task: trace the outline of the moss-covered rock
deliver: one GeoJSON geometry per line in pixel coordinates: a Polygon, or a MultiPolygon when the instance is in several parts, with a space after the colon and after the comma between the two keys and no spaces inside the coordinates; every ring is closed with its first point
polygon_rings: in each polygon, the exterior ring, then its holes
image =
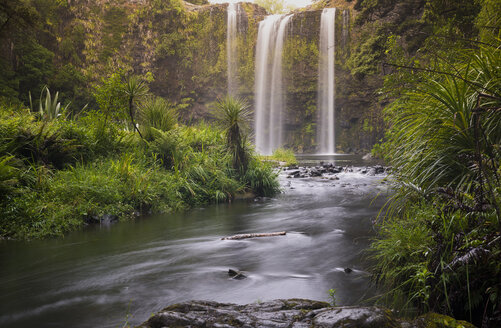
{"type": "Polygon", "coordinates": [[[470,323],[456,320],[448,316],[430,313],[414,320],[405,320],[399,319],[389,310],[381,307],[359,306],[331,307],[328,303],[304,299],[290,299],[286,300],[278,300],[242,305],[230,304],[207,301],[194,301],[176,304],[166,307],[137,328],[178,327],[316,327],[326,327],[387,328],[475,328],[470,323]]]}
{"type": "Polygon", "coordinates": [[[475,326],[467,321],[457,320],[448,316],[436,313],[431,312],[419,317],[413,321],[413,327],[420,328],[475,328],[475,326]]]}

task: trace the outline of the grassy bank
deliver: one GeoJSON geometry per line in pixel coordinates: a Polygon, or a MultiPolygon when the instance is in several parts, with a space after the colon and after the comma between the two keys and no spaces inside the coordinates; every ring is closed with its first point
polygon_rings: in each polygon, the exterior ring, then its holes
{"type": "Polygon", "coordinates": [[[70,231],[82,228],[87,222],[99,220],[103,215],[113,215],[122,221],[140,214],[176,211],[206,204],[231,201],[235,195],[241,192],[251,191],[258,195],[272,195],[278,191],[278,182],[270,166],[256,159],[248,145],[244,145],[248,164],[244,171],[235,169],[233,157],[227,146],[226,131],[222,128],[202,123],[196,126],[185,126],[177,122],[175,111],[164,110],[162,100],[157,100],[158,104],[140,106],[138,118],[142,137],[122,120],[110,118],[105,111],[86,111],[75,120],[63,115],[50,118],[23,108],[10,108],[4,105],[0,110],[0,238],[28,239],[61,236],[70,231]]]}
{"type": "Polygon", "coordinates": [[[261,160],[270,162],[277,166],[290,166],[297,165],[298,163],[297,159],[295,156],[293,151],[289,149],[279,148],[274,151],[272,155],[268,156],[261,155],[259,157],[261,160]]]}

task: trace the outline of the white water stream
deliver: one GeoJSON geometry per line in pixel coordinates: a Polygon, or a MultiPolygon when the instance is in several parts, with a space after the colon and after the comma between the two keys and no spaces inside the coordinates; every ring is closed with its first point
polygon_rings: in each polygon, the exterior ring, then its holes
{"type": "Polygon", "coordinates": [[[256,53],[255,86],[255,142],[257,151],[262,154],[266,155],[270,155],[274,150],[282,145],[283,131],[283,116],[285,100],[282,72],[282,53],[288,25],[292,16],[276,15],[270,15],[263,20],[259,25],[256,53]]]}
{"type": "Polygon", "coordinates": [[[236,41],[237,33],[237,24],[239,4],[237,3],[229,3],[227,10],[227,66],[228,88],[228,94],[233,96],[236,95],[237,89],[238,89],[236,72],[237,74],[237,45],[236,41]]]}
{"type": "Polygon", "coordinates": [[[318,151],[319,154],[335,154],[335,148],[335,67],[335,24],[336,8],[324,8],[321,15],[319,54],[319,59],[318,102],[319,113],[318,128],[318,140],[319,144],[318,151]]]}
{"type": "Polygon", "coordinates": [[[349,30],[350,18],[350,14],[348,9],[344,9],[342,13],[342,24],[343,22],[342,29],[342,45],[344,49],[347,45],[349,41],[349,30]]]}

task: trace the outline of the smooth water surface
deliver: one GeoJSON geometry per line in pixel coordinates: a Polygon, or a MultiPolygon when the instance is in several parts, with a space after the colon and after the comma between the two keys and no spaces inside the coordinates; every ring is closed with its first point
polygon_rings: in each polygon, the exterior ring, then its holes
{"type": "Polygon", "coordinates": [[[328,290],[334,287],[338,304],[354,304],[371,295],[363,254],[373,233],[371,224],[386,196],[386,189],[380,178],[363,175],[355,171],[338,174],[339,180],[314,178],[302,179],[287,179],[284,172],[280,177],[284,193],[273,199],[210,206],[181,214],[150,217],[128,223],[121,223],[108,228],[89,229],[58,240],[23,242],[0,242],[0,327],[122,327],[127,315],[133,315],[129,322],[133,325],[142,322],[152,313],[172,303],[195,299],[242,303],[297,297],[329,301],[328,290]],[[221,237],[242,233],[285,231],[286,236],[229,241],[222,241],[221,237]],[[243,280],[231,280],[227,274],[229,268],[245,271],[248,278],[243,280]],[[349,274],[343,271],[347,266],[355,270],[349,274]]]}

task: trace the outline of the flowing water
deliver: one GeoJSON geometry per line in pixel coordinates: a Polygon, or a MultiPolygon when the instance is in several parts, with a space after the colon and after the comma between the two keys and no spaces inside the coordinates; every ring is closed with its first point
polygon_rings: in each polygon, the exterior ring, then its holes
{"type": "Polygon", "coordinates": [[[336,8],[324,8],[321,15],[320,32],[319,55],[319,64],[318,69],[319,73],[318,88],[318,99],[319,117],[318,126],[319,154],[335,154],[335,66],[335,26],[336,8]]]}
{"type": "Polygon", "coordinates": [[[282,145],[283,130],[284,94],[284,90],[282,74],[282,56],[284,41],[286,37],[287,27],[291,19],[292,15],[285,16],[281,15],[269,15],[259,25],[256,49],[255,92],[255,134],[256,138],[255,142],[257,151],[264,155],[270,155],[274,150],[282,145]]]}
{"type": "MultiPolygon", "coordinates": [[[[133,325],[142,322],[152,313],[172,303],[195,299],[240,303],[249,303],[281,298],[306,298],[329,301],[328,290],[334,287],[338,304],[353,304],[372,295],[363,252],[373,234],[371,222],[385,200],[386,190],[381,177],[363,175],[356,169],[338,174],[339,180],[317,178],[287,179],[287,171],[281,173],[280,180],[284,192],[273,199],[209,206],[184,213],[155,216],[113,226],[90,229],[70,235],[63,239],[27,242],[4,241],[0,243],[0,327],[122,327],[127,315],[133,315],[129,322],[133,325]],[[243,233],[270,232],[287,231],[285,236],[239,240],[221,240],[221,237],[243,233]],[[243,280],[231,280],[227,273],[229,268],[244,271],[248,278],[243,280]],[[355,271],[348,274],[343,271],[348,267],[355,271]]],[[[339,163],[348,164],[350,157],[340,157],[339,163]]],[[[312,162],[319,161],[318,157],[303,158],[312,162]]]]}
{"type": "Polygon", "coordinates": [[[237,91],[237,79],[236,75],[237,71],[237,44],[236,40],[237,34],[237,24],[239,5],[238,3],[229,3],[227,9],[227,67],[228,89],[228,95],[235,95],[237,91]]]}
{"type": "Polygon", "coordinates": [[[349,37],[350,19],[350,14],[348,9],[344,9],[342,13],[342,45],[344,49],[347,45],[349,41],[349,37]]]}

